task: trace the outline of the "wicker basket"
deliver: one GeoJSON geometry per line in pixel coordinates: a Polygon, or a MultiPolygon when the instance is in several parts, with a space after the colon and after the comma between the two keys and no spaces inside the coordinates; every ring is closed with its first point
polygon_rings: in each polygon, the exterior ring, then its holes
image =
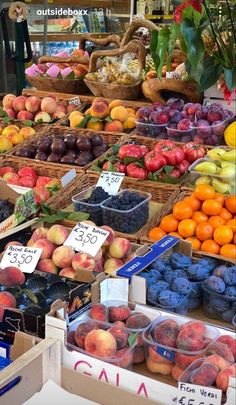
{"type": "Polygon", "coordinates": [[[83,79],[68,80],[64,79],[51,79],[47,77],[40,76],[32,77],[26,76],[27,81],[34,87],[38,90],[44,91],[55,92],[65,93],[72,94],[85,94],[89,91],[83,79]]]}
{"type": "MultiPolygon", "coordinates": [[[[71,184],[70,190],[67,191],[61,199],[56,194],[50,202],[50,207],[56,210],[63,209],[69,206],[72,202],[71,200],[74,195],[97,183],[100,174],[87,174],[79,179],[75,179],[71,184]]],[[[174,201],[174,200],[179,192],[174,188],[168,187],[161,185],[157,188],[150,189],[144,182],[136,181],[132,181],[131,179],[125,178],[122,183],[121,190],[127,188],[152,193],[152,201],[156,203],[163,204],[169,201],[174,201]]],[[[147,225],[146,225],[134,234],[129,234],[118,232],[116,232],[116,236],[123,237],[136,242],[144,235],[144,231],[147,225]]],[[[157,207],[152,209],[152,217],[149,219],[148,224],[161,210],[161,208],[157,207]]],[[[63,223],[71,227],[77,224],[73,221],[64,221],[63,223]]]]}
{"type": "MultiPolygon", "coordinates": [[[[110,98],[112,94],[113,99],[132,100],[137,99],[140,94],[141,88],[141,81],[135,84],[131,85],[122,85],[114,83],[108,83],[92,81],[85,78],[84,80],[86,84],[90,90],[95,96],[99,97],[110,98]]],[[[98,57],[108,56],[113,57],[122,55],[128,52],[136,54],[139,64],[140,74],[145,67],[146,52],[145,48],[139,40],[133,40],[127,44],[127,45],[115,50],[105,51],[96,51],[92,54],[90,58],[89,73],[95,72],[97,68],[96,66],[98,57]]]]}

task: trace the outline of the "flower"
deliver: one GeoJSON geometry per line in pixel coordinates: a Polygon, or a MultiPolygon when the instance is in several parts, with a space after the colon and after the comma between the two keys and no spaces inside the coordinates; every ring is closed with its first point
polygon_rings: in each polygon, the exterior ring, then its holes
{"type": "Polygon", "coordinates": [[[173,16],[173,21],[181,25],[183,12],[187,7],[192,6],[197,12],[201,13],[202,11],[202,1],[200,0],[188,0],[183,2],[178,6],[176,7],[173,16]]]}
{"type": "Polygon", "coordinates": [[[236,96],[236,86],[231,92],[228,88],[224,79],[223,79],[218,82],[219,84],[219,89],[224,95],[224,100],[228,102],[227,103],[229,106],[233,100],[236,96]]]}

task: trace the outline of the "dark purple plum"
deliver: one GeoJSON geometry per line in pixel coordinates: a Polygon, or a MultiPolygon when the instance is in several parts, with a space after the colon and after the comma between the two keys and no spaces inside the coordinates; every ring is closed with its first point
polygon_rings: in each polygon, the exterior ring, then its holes
{"type": "Polygon", "coordinates": [[[48,162],[59,163],[60,163],[61,159],[61,155],[56,153],[53,153],[53,152],[48,156],[47,160],[48,162]]]}
{"type": "Polygon", "coordinates": [[[66,148],[72,150],[76,148],[76,143],[77,139],[76,135],[72,134],[67,134],[64,139],[64,141],[66,148]]]}
{"type": "Polygon", "coordinates": [[[92,143],[88,136],[84,136],[86,135],[82,135],[78,137],[76,144],[78,150],[80,151],[84,151],[88,152],[91,151],[92,147],[92,143]]]}
{"type": "Polygon", "coordinates": [[[63,154],[65,150],[65,144],[63,140],[61,139],[57,139],[53,141],[51,146],[51,150],[53,154],[62,155],[63,155],[63,154]]]}
{"type": "Polygon", "coordinates": [[[99,146],[103,145],[104,140],[103,138],[100,134],[94,133],[92,135],[91,133],[90,139],[92,143],[93,146],[99,146]]]}
{"type": "Polygon", "coordinates": [[[46,152],[42,151],[38,151],[36,155],[35,154],[35,159],[43,161],[47,161],[48,155],[46,152]]]}

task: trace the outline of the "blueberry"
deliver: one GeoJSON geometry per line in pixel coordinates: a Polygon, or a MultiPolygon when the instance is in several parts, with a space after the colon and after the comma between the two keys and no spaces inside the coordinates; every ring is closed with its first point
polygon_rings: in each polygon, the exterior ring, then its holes
{"type": "Polygon", "coordinates": [[[170,264],[171,264],[173,268],[181,268],[183,269],[191,265],[192,264],[192,260],[190,257],[183,255],[185,254],[179,253],[172,253],[170,257],[170,264]]]}
{"type": "Polygon", "coordinates": [[[192,287],[191,282],[190,282],[185,278],[178,278],[174,279],[171,285],[171,289],[176,292],[183,295],[188,295],[191,291],[192,287]]]}
{"type": "Polygon", "coordinates": [[[231,286],[236,286],[236,266],[232,266],[232,267],[226,269],[223,275],[223,279],[225,282],[227,284],[231,286]]]}
{"type": "Polygon", "coordinates": [[[224,282],[220,277],[214,276],[210,276],[206,281],[205,279],[205,284],[210,290],[220,294],[224,292],[226,287],[224,282]]]}

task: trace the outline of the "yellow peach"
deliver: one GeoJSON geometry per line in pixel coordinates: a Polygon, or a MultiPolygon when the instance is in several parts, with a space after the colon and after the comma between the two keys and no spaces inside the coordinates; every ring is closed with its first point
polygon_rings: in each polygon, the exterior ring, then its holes
{"type": "Polygon", "coordinates": [[[82,115],[78,115],[73,117],[70,119],[70,126],[71,128],[75,128],[83,121],[84,117],[82,115]]]}
{"type": "Polygon", "coordinates": [[[125,107],[121,106],[116,106],[118,107],[114,107],[111,111],[111,117],[113,120],[117,120],[123,123],[124,122],[126,121],[128,117],[128,113],[125,107]]]}
{"type": "Polygon", "coordinates": [[[19,133],[20,134],[23,136],[24,139],[30,138],[29,137],[34,135],[37,132],[33,129],[35,128],[29,127],[22,127],[19,133]]]}
{"type": "Polygon", "coordinates": [[[124,102],[120,100],[113,100],[109,105],[110,110],[111,110],[115,107],[120,106],[124,106],[124,102]]]}
{"type": "Polygon", "coordinates": [[[11,141],[13,145],[17,145],[23,142],[24,140],[24,138],[22,134],[18,133],[17,133],[13,135],[11,139],[11,141]]]}
{"type": "Polygon", "coordinates": [[[89,121],[87,124],[87,128],[90,129],[97,131],[102,131],[104,129],[104,125],[103,122],[99,121],[89,121]]]}
{"type": "Polygon", "coordinates": [[[132,129],[136,127],[136,117],[130,116],[129,116],[125,122],[123,124],[124,129],[132,129]]]}

